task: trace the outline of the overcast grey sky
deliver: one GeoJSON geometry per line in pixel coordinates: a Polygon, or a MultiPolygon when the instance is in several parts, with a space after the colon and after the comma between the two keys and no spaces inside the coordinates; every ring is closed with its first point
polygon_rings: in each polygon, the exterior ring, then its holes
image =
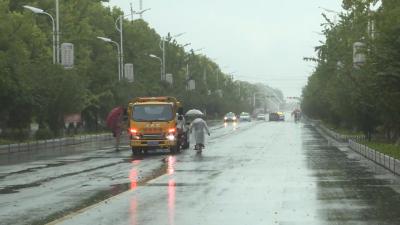
{"type": "MultiPolygon", "coordinates": [[[[177,39],[181,44],[192,43],[189,49],[206,48],[201,52],[215,60],[226,73],[234,72],[235,79],[266,83],[272,87],[281,89],[286,96],[300,96],[302,87],[306,84],[307,78],[313,70],[313,64],[301,60],[305,56],[315,56],[314,48],[323,37],[317,34],[321,29],[320,25],[323,21],[321,7],[341,11],[341,0],[223,0],[143,0],[143,8],[152,8],[144,14],[144,18],[160,35],[165,35],[169,32],[176,34],[183,32],[187,33],[177,39]]],[[[127,15],[130,11],[130,3],[133,2],[135,11],[139,9],[139,0],[111,0],[109,4],[119,6],[127,15]]],[[[332,17],[335,15],[327,14],[332,17]]]]}

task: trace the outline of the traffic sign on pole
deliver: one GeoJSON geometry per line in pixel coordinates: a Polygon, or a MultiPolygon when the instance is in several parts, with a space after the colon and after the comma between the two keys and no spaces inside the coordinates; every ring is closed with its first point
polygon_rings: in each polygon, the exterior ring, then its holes
{"type": "Polygon", "coordinates": [[[166,74],[166,80],[165,81],[171,85],[173,85],[173,74],[166,74]]]}
{"type": "Polygon", "coordinates": [[[132,83],[133,81],[134,83],[134,68],[133,64],[129,63],[128,63],[124,65],[124,73],[125,77],[128,81],[132,83]]]}
{"type": "Polygon", "coordinates": [[[72,69],[74,66],[74,45],[71,43],[65,43],[61,44],[61,63],[64,67],[64,68],[68,69],[72,69]]]}

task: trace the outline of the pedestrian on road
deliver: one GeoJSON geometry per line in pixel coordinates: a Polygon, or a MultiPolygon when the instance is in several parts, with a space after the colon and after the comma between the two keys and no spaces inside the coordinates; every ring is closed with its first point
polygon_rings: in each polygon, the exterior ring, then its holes
{"type": "Polygon", "coordinates": [[[121,135],[126,123],[124,118],[127,114],[127,112],[126,108],[122,107],[117,107],[112,110],[107,117],[107,126],[112,129],[113,136],[115,139],[115,148],[118,152],[119,148],[120,140],[121,135]]]}
{"type": "Polygon", "coordinates": [[[194,136],[196,144],[196,147],[199,146],[202,148],[206,147],[205,146],[205,131],[210,137],[210,132],[206,122],[202,118],[198,117],[190,124],[190,132],[191,134],[194,130],[194,136]]]}
{"type": "Polygon", "coordinates": [[[121,113],[117,118],[117,122],[116,122],[114,127],[113,130],[113,136],[114,136],[116,141],[115,145],[115,149],[118,151],[119,150],[120,138],[122,133],[123,121],[123,113],[121,113]]]}

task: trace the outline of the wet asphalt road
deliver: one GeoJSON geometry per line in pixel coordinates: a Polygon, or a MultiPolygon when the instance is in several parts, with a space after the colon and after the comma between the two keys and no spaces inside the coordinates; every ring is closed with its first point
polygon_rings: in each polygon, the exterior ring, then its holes
{"type": "Polygon", "coordinates": [[[321,224],[400,224],[400,180],[383,169],[362,158],[349,150],[347,146],[324,138],[309,124],[286,122],[256,122],[215,126],[212,130],[212,135],[202,155],[196,155],[194,151],[189,150],[174,156],[161,151],[142,158],[132,158],[128,149],[120,152],[114,152],[111,147],[111,143],[88,152],[25,163],[0,166],[0,224],[40,224],[67,215],[55,222],[61,224],[143,224],[147,225],[180,224],[321,224]],[[112,197],[97,204],[94,203],[107,197],[112,197]]]}

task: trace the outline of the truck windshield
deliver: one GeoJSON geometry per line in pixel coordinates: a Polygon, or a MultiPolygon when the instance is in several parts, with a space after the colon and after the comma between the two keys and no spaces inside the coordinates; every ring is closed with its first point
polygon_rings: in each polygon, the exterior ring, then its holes
{"type": "Polygon", "coordinates": [[[171,105],[163,104],[164,105],[159,104],[161,105],[138,105],[133,107],[132,117],[134,121],[169,121],[173,119],[174,113],[173,115],[173,110],[171,105]]]}

